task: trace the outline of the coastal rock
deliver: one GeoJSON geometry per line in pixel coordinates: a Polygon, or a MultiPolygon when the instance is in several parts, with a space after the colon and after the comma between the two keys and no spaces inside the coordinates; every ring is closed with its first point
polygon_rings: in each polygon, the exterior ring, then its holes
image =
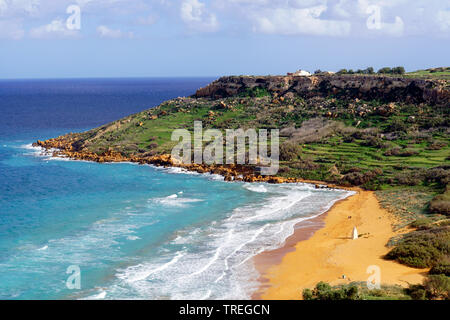
{"type": "MultiPolygon", "coordinates": [[[[414,79],[399,77],[348,75],[320,75],[310,77],[288,76],[233,76],[223,77],[196,92],[194,97],[216,99],[230,97],[245,93],[248,89],[261,88],[265,89],[275,97],[291,98],[295,95],[305,98],[336,96],[340,98],[365,100],[377,100],[389,102],[425,103],[432,104],[448,104],[450,100],[450,89],[445,81],[424,79],[414,79]]],[[[280,99],[273,100],[278,103],[280,99]]]]}

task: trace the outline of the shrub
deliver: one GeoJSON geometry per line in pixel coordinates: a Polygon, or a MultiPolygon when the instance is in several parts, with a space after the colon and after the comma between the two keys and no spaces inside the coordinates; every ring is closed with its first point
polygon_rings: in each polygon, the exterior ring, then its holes
{"type": "Polygon", "coordinates": [[[395,179],[398,185],[405,185],[412,186],[421,185],[423,181],[423,177],[421,173],[422,172],[415,172],[410,170],[406,171],[406,170],[395,175],[395,179]]]}
{"type": "Polygon", "coordinates": [[[334,288],[327,283],[323,282],[319,282],[316,286],[314,290],[307,289],[303,290],[303,298],[306,300],[359,300],[358,289],[355,285],[353,285],[334,288]]]}
{"type": "Polygon", "coordinates": [[[443,194],[439,195],[438,195],[430,202],[429,211],[433,213],[437,213],[446,215],[450,215],[450,185],[447,185],[446,190],[443,194]]]}
{"type": "Polygon", "coordinates": [[[439,141],[432,141],[426,149],[429,150],[440,150],[448,145],[446,143],[439,141]]]}
{"type": "Polygon", "coordinates": [[[427,218],[420,218],[422,219],[418,219],[411,223],[411,227],[415,228],[419,230],[426,230],[432,228],[431,224],[432,222],[433,221],[427,218]]]}
{"type": "Polygon", "coordinates": [[[392,69],[389,67],[383,67],[385,68],[381,68],[378,72],[380,74],[390,74],[392,73],[392,69]]]}
{"type": "Polygon", "coordinates": [[[363,73],[370,74],[374,74],[375,72],[374,73],[374,69],[373,67],[369,67],[363,71],[365,72],[363,73]]]}
{"type": "Polygon", "coordinates": [[[363,139],[365,139],[361,142],[359,143],[363,146],[369,146],[376,147],[378,148],[382,146],[383,142],[381,138],[374,136],[364,136],[363,139]]]}
{"type": "Polygon", "coordinates": [[[450,278],[442,274],[438,275],[429,275],[427,279],[425,280],[424,285],[426,291],[429,298],[434,299],[443,299],[450,300],[450,278]]]}
{"type": "Polygon", "coordinates": [[[419,152],[415,150],[411,149],[402,149],[398,147],[396,147],[391,149],[390,149],[385,152],[384,153],[385,156],[394,156],[407,157],[417,155],[419,152]]]}
{"type": "MultiPolygon", "coordinates": [[[[447,186],[450,182],[450,170],[447,168],[440,167],[437,167],[426,170],[425,175],[425,177],[426,181],[431,182],[435,182],[443,186],[447,186]]],[[[446,193],[448,192],[447,190],[446,193]]]]}
{"type": "Polygon", "coordinates": [[[301,151],[301,147],[296,143],[292,142],[285,142],[287,143],[283,143],[280,147],[280,160],[283,161],[290,161],[297,160],[299,157],[301,151]]]}
{"type": "Polygon", "coordinates": [[[447,260],[441,261],[436,264],[430,269],[429,274],[443,274],[447,276],[450,276],[450,263],[448,259],[449,258],[445,259],[447,260]]]}
{"type": "Polygon", "coordinates": [[[424,286],[419,284],[417,285],[409,285],[409,287],[405,289],[405,293],[410,296],[414,300],[426,300],[427,296],[427,293],[424,286]]]}
{"type": "Polygon", "coordinates": [[[314,300],[314,296],[312,291],[310,290],[312,289],[304,289],[302,295],[303,295],[303,299],[306,300],[314,300]]]}
{"type": "Polygon", "coordinates": [[[444,259],[450,252],[450,232],[448,227],[435,227],[428,230],[415,231],[404,236],[399,242],[396,247],[389,252],[384,258],[394,260],[411,267],[422,268],[431,267],[444,259]]]}
{"type": "Polygon", "coordinates": [[[386,127],[385,132],[407,132],[407,129],[408,131],[410,125],[405,121],[401,119],[395,119],[386,127]]]}
{"type": "Polygon", "coordinates": [[[397,67],[396,67],[392,69],[392,73],[394,74],[398,74],[402,75],[406,73],[405,68],[401,66],[397,67]]]}
{"type": "Polygon", "coordinates": [[[242,92],[238,95],[241,97],[260,97],[271,96],[271,93],[265,88],[261,87],[257,86],[259,87],[248,88],[244,89],[246,90],[242,92]]]}
{"type": "Polygon", "coordinates": [[[291,165],[292,168],[301,170],[305,170],[309,171],[316,170],[320,168],[320,165],[316,163],[309,159],[306,159],[295,163],[291,165]]]}
{"type": "Polygon", "coordinates": [[[443,274],[437,275],[428,275],[424,281],[422,285],[418,284],[412,285],[405,289],[405,293],[409,295],[412,299],[417,300],[421,300],[430,299],[432,300],[437,299],[441,299],[450,300],[450,277],[443,274]]]}

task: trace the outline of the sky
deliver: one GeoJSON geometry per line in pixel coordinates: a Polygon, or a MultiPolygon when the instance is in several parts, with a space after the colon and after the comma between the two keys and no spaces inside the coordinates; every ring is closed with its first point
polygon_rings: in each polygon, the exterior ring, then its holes
{"type": "Polygon", "coordinates": [[[152,77],[246,75],[284,74],[299,69],[336,71],[342,68],[355,69],[371,66],[377,69],[386,66],[404,66],[408,71],[439,66],[450,66],[450,0],[0,0],[0,79],[39,78],[134,77],[152,77]]]}

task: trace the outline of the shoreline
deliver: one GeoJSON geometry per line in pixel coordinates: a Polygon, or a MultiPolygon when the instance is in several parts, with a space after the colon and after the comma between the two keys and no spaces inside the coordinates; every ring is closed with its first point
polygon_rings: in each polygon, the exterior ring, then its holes
{"type": "Polygon", "coordinates": [[[353,188],[357,193],[346,198],[339,200],[328,210],[322,214],[310,220],[302,221],[295,226],[294,234],[287,239],[283,247],[270,251],[263,252],[254,258],[255,267],[260,274],[259,281],[261,286],[251,297],[255,300],[297,300],[302,298],[301,293],[303,289],[308,288],[312,289],[319,281],[325,281],[332,285],[347,284],[354,281],[366,282],[370,274],[366,272],[368,266],[375,265],[380,267],[382,285],[399,285],[404,287],[408,285],[422,282],[428,269],[415,269],[381,258],[390,250],[386,245],[391,237],[402,233],[402,230],[393,232],[392,225],[396,218],[380,206],[373,192],[353,188]],[[350,238],[353,226],[357,226],[360,237],[355,240],[350,238]]]}
{"type": "MultiPolygon", "coordinates": [[[[292,178],[268,177],[259,177],[252,174],[234,180],[243,169],[248,174],[247,167],[238,168],[234,167],[199,165],[181,165],[173,162],[169,155],[158,156],[153,159],[123,158],[116,158],[116,154],[110,151],[105,159],[97,158],[91,159],[82,153],[75,153],[60,148],[57,152],[38,144],[32,147],[41,147],[45,152],[50,153],[52,157],[103,163],[119,163],[128,162],[138,164],[149,164],[156,167],[173,168],[179,168],[188,172],[207,173],[223,176],[225,182],[239,181],[246,182],[263,182],[276,184],[305,183],[313,185],[318,189],[325,188],[340,189],[357,193],[337,200],[324,212],[298,223],[294,227],[294,233],[286,239],[283,246],[274,250],[262,252],[252,258],[259,275],[259,288],[251,296],[251,300],[288,300],[301,298],[301,291],[305,288],[313,288],[319,281],[325,281],[333,285],[348,283],[352,281],[366,281],[370,274],[366,274],[366,270],[369,265],[380,265],[383,274],[384,267],[388,270],[388,280],[382,276],[381,284],[396,284],[404,286],[410,283],[421,283],[428,269],[416,269],[404,266],[392,261],[381,259],[389,250],[386,246],[390,238],[402,233],[401,230],[396,232],[392,231],[392,222],[396,218],[380,207],[379,203],[372,191],[364,191],[356,187],[346,187],[319,181],[315,181],[292,178]],[[374,226],[366,225],[360,231],[360,226],[356,223],[360,235],[369,235],[349,243],[353,226],[346,226],[346,231],[341,236],[330,241],[323,236],[334,232],[334,228],[340,224],[345,223],[350,214],[354,218],[352,222],[370,219],[371,213],[366,211],[366,206],[355,203],[362,196],[371,195],[371,209],[375,208],[381,223],[374,226]],[[382,240],[376,237],[377,242],[374,251],[370,247],[368,252],[361,254],[361,249],[347,250],[354,247],[355,242],[360,242],[365,238],[373,238],[373,231],[383,234],[382,240]],[[342,258],[332,262],[324,262],[324,257],[332,257],[341,250],[349,262],[342,264],[342,258]],[[355,267],[348,266],[357,260],[372,261],[363,268],[356,263],[360,267],[358,271],[354,271],[355,267]],[[298,262],[303,260],[308,262],[299,265],[298,262]],[[344,218],[341,205],[345,207],[344,218]],[[383,251],[377,257],[373,254],[383,251]],[[227,179],[231,173],[233,179],[227,179]],[[342,280],[342,275],[346,275],[346,279],[342,280]]],[[[377,222],[375,218],[371,217],[373,221],[377,222]]]]}

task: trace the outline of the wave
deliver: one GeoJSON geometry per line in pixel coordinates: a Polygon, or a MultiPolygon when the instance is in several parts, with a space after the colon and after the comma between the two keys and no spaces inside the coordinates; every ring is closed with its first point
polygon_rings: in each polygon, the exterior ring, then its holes
{"type": "Polygon", "coordinates": [[[267,188],[262,184],[258,184],[254,183],[255,184],[245,183],[243,187],[248,190],[251,191],[261,193],[265,193],[267,192],[267,188]]]}
{"type": "MultiPolygon", "coordinates": [[[[214,224],[202,225],[178,231],[170,241],[164,245],[165,249],[163,254],[166,258],[161,260],[148,257],[147,261],[118,271],[116,275],[117,281],[114,285],[114,290],[120,298],[133,291],[133,298],[137,297],[145,299],[248,299],[259,286],[258,280],[259,276],[253,263],[253,258],[261,252],[281,247],[289,236],[293,234],[295,225],[302,221],[316,217],[326,211],[337,201],[349,196],[352,192],[331,189],[317,190],[312,186],[304,184],[286,185],[265,185],[265,199],[233,210],[225,217],[214,224]],[[183,250],[173,252],[174,248],[179,248],[183,250]]],[[[175,194],[161,199],[169,202],[178,201],[180,197],[175,194]]]]}
{"type": "Polygon", "coordinates": [[[149,199],[149,202],[165,206],[172,207],[184,207],[191,203],[200,202],[205,201],[201,199],[191,198],[185,198],[181,197],[182,193],[180,194],[173,194],[166,197],[149,199]]]}
{"type": "Polygon", "coordinates": [[[154,265],[146,265],[140,264],[136,266],[132,266],[125,269],[122,273],[118,273],[116,276],[119,278],[132,283],[139,281],[145,280],[153,274],[164,271],[177,262],[185,253],[183,252],[179,252],[169,261],[160,266],[155,268],[154,265]]]}

